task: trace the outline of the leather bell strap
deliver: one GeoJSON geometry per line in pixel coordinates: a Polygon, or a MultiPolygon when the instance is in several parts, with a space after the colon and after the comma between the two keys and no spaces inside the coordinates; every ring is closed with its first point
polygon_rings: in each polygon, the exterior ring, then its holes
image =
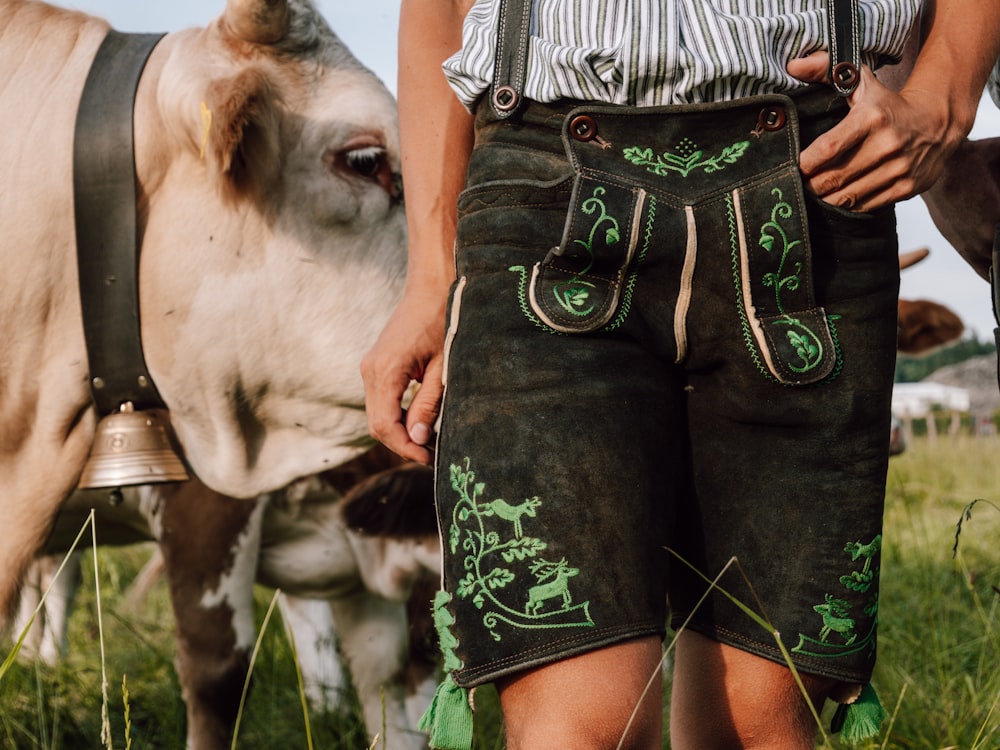
{"type": "Polygon", "coordinates": [[[138,82],[150,54],[163,34],[124,34],[111,30],[103,41],[86,79],[76,121],[73,173],[79,283],[92,395],[100,417],[118,410],[123,403],[131,401],[136,410],[165,407],[145,366],[140,335],[138,287],[138,243],[136,229],[136,181],[134,157],[133,109],[138,82]]]}

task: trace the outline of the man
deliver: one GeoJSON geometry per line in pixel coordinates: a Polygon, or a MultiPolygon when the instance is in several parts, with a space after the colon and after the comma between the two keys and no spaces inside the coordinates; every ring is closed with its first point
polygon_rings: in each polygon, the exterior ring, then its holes
{"type": "MultiPolygon", "coordinates": [[[[774,61],[803,83],[827,80],[820,0],[756,3],[671,2],[553,3],[537,0],[526,57],[517,45],[499,57],[492,46],[520,21],[498,22],[496,4],[405,0],[400,21],[399,97],[411,264],[404,298],[364,365],[371,433],[403,456],[430,463],[432,432],[447,387],[437,453],[439,510],[446,551],[446,590],[436,608],[450,678],[437,711],[439,746],[460,745],[444,729],[467,687],[497,682],[510,748],[659,748],[661,727],[660,661],[664,597],[678,629],[671,713],[673,748],[810,748],[816,730],[813,706],[857,699],[874,663],[878,555],[895,331],[896,258],[891,204],[927,188],[968,129],[999,42],[1000,9],[967,0],[937,1],[921,54],[906,89],[891,93],[864,67],[842,111],[820,86],[798,90],[774,61]],[[527,63],[525,95],[510,114],[492,107],[490,79],[496,59],[527,63]],[[700,598],[717,575],[721,586],[780,630],[809,701],[770,634],[719,592],[700,598]],[[656,34],[684,41],[643,55],[642,41],[656,34]],[[580,78],[607,82],[609,94],[579,96],[580,78]],[[707,103],[643,114],[631,105],[672,105],[678,101],[707,103]],[[412,379],[423,384],[404,414],[399,402],[412,379]],[[636,89],[625,84],[635,69],[649,73],[636,89]],[[791,262],[761,270],[778,255],[791,262]],[[735,555],[744,573],[724,563],[735,555]]],[[[917,5],[863,2],[862,57],[870,63],[898,54],[917,5]]]]}

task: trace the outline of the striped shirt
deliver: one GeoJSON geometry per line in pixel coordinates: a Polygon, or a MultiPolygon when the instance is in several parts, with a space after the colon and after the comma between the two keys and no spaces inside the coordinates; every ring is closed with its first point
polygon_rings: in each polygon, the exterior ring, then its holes
{"type": "MultiPolygon", "coordinates": [[[[562,98],[644,106],[726,100],[761,93],[790,90],[803,85],[785,72],[786,61],[827,47],[824,0],[533,0],[525,97],[543,103],[562,98]]],[[[463,25],[463,48],[443,64],[444,73],[460,99],[469,109],[492,82],[499,4],[497,0],[476,0],[463,25]]],[[[922,0],[859,0],[862,60],[873,68],[883,61],[898,58],[922,0]]]]}

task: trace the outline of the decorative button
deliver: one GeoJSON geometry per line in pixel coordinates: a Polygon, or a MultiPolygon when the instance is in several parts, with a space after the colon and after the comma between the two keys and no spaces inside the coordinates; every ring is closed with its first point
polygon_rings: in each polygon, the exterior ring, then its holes
{"type": "Polygon", "coordinates": [[[572,119],[569,125],[569,134],[576,140],[582,142],[588,142],[597,138],[597,126],[595,121],[590,115],[578,115],[572,119]]]}
{"type": "Polygon", "coordinates": [[[754,131],[756,133],[777,131],[783,128],[787,121],[787,116],[784,108],[779,106],[773,106],[761,110],[758,119],[757,126],[754,131]]]}

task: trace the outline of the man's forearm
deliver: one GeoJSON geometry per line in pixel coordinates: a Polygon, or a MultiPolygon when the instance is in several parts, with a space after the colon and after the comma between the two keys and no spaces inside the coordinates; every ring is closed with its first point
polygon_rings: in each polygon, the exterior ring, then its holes
{"type": "Polygon", "coordinates": [[[922,25],[923,41],[913,70],[902,91],[923,91],[939,97],[950,127],[960,132],[961,136],[967,135],[974,121],[977,108],[989,74],[1000,53],[1000,2],[977,0],[926,0],[922,25]]]}
{"type": "Polygon", "coordinates": [[[403,0],[400,14],[398,92],[402,159],[410,249],[409,284],[442,284],[452,278],[457,196],[462,188],[472,143],[472,117],[454,95],[441,70],[443,61],[460,48],[462,23],[472,0],[403,0]]]}

